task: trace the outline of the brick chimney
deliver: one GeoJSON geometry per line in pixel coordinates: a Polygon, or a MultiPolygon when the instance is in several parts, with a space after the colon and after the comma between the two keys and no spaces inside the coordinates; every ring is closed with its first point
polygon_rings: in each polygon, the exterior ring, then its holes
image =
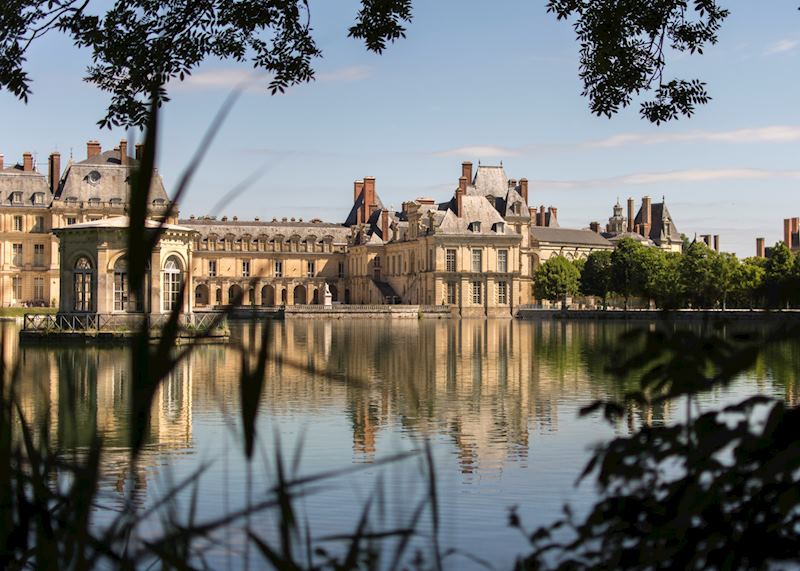
{"type": "Polygon", "coordinates": [[[649,238],[649,235],[652,223],[652,204],[651,199],[648,195],[642,198],[642,215],[641,219],[642,227],[642,235],[649,238]]]}
{"type": "Polygon", "coordinates": [[[87,142],[87,158],[91,158],[100,154],[101,154],[101,146],[99,142],[95,140],[91,140],[87,142]]]}
{"type": "Polygon", "coordinates": [[[375,177],[364,177],[364,201],[362,207],[362,222],[367,222],[371,213],[371,208],[376,205],[375,186],[375,177]]]}
{"type": "Polygon", "coordinates": [[[121,139],[119,146],[120,156],[120,161],[121,165],[128,165],[127,145],[127,141],[125,139],[121,139]]]}
{"type": "Polygon", "coordinates": [[[56,193],[60,177],[61,165],[61,158],[59,152],[54,152],[50,154],[49,161],[49,177],[51,193],[56,193]]]}
{"type": "Polygon", "coordinates": [[[792,218],[792,242],[793,242],[790,246],[790,248],[800,244],[799,242],[800,240],[800,218],[792,218]]]}
{"type": "Polygon", "coordinates": [[[456,192],[456,214],[459,218],[463,216],[463,197],[465,194],[466,182],[466,178],[462,176],[459,183],[459,187],[456,192]]]}
{"type": "Polygon", "coordinates": [[[557,213],[558,209],[555,207],[549,207],[550,218],[549,221],[548,226],[556,226],[557,220],[557,213]]]}
{"type": "Polygon", "coordinates": [[[599,234],[600,232],[600,226],[599,222],[593,221],[594,222],[590,222],[590,229],[594,232],[599,234]]]}
{"type": "Polygon", "coordinates": [[[534,207],[529,207],[529,215],[531,220],[531,224],[534,226],[538,226],[537,209],[534,207]]]}
{"type": "Polygon", "coordinates": [[[473,177],[472,172],[473,166],[471,162],[467,161],[462,162],[462,174],[461,176],[467,179],[467,184],[471,184],[473,177]]]}
{"type": "Polygon", "coordinates": [[[388,210],[384,209],[381,213],[381,227],[382,237],[384,241],[389,241],[389,214],[388,210]]]}
{"type": "Polygon", "coordinates": [[[537,225],[543,227],[547,225],[546,222],[545,206],[540,204],[538,216],[537,225]]]}
{"type": "Polygon", "coordinates": [[[756,257],[761,258],[766,258],[765,247],[765,238],[761,237],[756,238],[756,257]]]}
{"type": "Polygon", "coordinates": [[[528,181],[526,178],[522,178],[519,182],[520,189],[520,193],[523,198],[525,203],[528,204],[528,181]]]}
{"type": "Polygon", "coordinates": [[[720,236],[718,235],[714,235],[713,240],[714,250],[717,252],[721,251],[720,250],[720,236]]]}
{"type": "Polygon", "coordinates": [[[788,219],[784,219],[784,243],[787,247],[791,248],[791,219],[786,218],[788,219]]]}
{"type": "Polygon", "coordinates": [[[24,152],[23,155],[23,171],[29,172],[34,170],[33,161],[33,155],[29,152],[24,152]]]}
{"type": "Polygon", "coordinates": [[[633,198],[629,197],[627,201],[627,210],[628,214],[627,225],[627,232],[634,232],[635,210],[635,203],[633,198]]]}
{"type": "Polygon", "coordinates": [[[135,158],[138,162],[142,159],[143,155],[143,144],[140,143],[135,145],[135,158]]]}

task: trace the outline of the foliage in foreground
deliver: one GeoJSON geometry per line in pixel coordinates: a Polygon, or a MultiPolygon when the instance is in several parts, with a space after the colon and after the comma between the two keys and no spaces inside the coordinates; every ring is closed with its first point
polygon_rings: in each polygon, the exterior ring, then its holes
{"type": "Polygon", "coordinates": [[[620,376],[635,375],[639,380],[639,389],[628,393],[621,402],[598,401],[581,411],[585,415],[600,411],[612,422],[621,417],[627,404],[650,405],[678,400],[686,405],[686,419],[666,426],[644,426],[632,434],[598,446],[580,478],[595,477],[601,498],[580,518],[566,505],[563,518],[531,533],[525,530],[518,516],[512,512],[511,523],[527,535],[534,551],[517,562],[517,569],[751,569],[796,562],[800,530],[800,440],[797,433],[800,411],[770,396],[754,396],[727,407],[698,414],[697,393],[724,386],[754,366],[760,351],[788,335],[785,330],[763,338],[753,335],[737,335],[726,338],[719,332],[707,334],[664,328],[654,332],[639,331],[629,334],[629,341],[645,340],[641,352],[620,361],[617,371],[620,376]]]}

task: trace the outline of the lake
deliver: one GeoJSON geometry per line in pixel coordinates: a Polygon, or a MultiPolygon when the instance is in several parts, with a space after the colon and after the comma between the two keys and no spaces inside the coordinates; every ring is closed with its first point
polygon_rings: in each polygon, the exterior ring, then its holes
{"type": "MultiPolygon", "coordinates": [[[[642,323],[491,320],[352,320],[298,320],[233,323],[231,344],[198,346],[157,392],[143,458],[135,474],[130,474],[126,452],[128,433],[129,355],[124,347],[16,347],[5,358],[19,358],[22,369],[21,399],[26,416],[37,423],[49,417],[51,434],[65,450],[85,447],[96,427],[106,444],[102,501],[123,507],[126,490],[137,507],[148,506],[175,482],[206,465],[200,481],[199,516],[207,519],[243,505],[246,497],[257,498],[273,483],[278,445],[290,472],[303,475],[357,468],[323,481],[299,504],[315,538],[354,530],[366,500],[377,490],[383,493],[374,517],[375,529],[403,525],[427,491],[423,454],[385,465],[380,461],[399,452],[421,450],[429,441],[438,482],[442,523],[440,544],[458,551],[446,559],[449,569],[479,568],[476,557],[506,569],[527,547],[521,533],[508,527],[509,508],[516,505],[528,530],[556,519],[565,501],[584,510],[595,495],[591,482],[574,486],[593,445],[647,423],[669,422],[681,418],[684,409],[677,403],[648,410],[629,409],[626,419],[611,426],[596,415],[579,419],[578,409],[596,399],[621,395],[625,387],[606,372],[622,332],[642,323]],[[239,415],[239,371],[260,347],[265,331],[271,357],[259,408],[257,448],[251,464],[245,460],[239,415]]],[[[700,409],[758,391],[795,401],[800,348],[794,344],[771,350],[750,374],[699,399],[700,409]]],[[[263,566],[263,560],[236,540],[239,527],[225,531],[231,547],[209,551],[213,567],[239,569],[249,556],[251,569],[263,566]]],[[[253,516],[252,527],[267,538],[274,533],[273,513],[253,516]]],[[[15,337],[16,325],[4,321],[3,334],[15,337]]],[[[430,531],[430,516],[425,514],[420,528],[430,531]]]]}

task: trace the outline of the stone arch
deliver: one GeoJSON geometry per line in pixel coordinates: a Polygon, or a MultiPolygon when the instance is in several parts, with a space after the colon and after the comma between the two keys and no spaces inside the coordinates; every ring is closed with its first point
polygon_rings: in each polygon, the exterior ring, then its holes
{"type": "Polygon", "coordinates": [[[304,285],[300,284],[295,287],[293,291],[293,305],[303,305],[307,303],[307,291],[304,285]]]}
{"type": "Polygon", "coordinates": [[[262,305],[267,306],[275,306],[275,288],[271,285],[267,284],[262,287],[261,294],[262,305]]]}
{"type": "Polygon", "coordinates": [[[209,287],[205,284],[198,284],[195,289],[195,306],[204,306],[209,304],[210,298],[209,287]]]}
{"type": "Polygon", "coordinates": [[[231,306],[235,304],[237,305],[241,304],[243,300],[243,291],[240,285],[234,284],[229,287],[228,294],[228,302],[231,306]],[[238,302],[236,301],[238,297],[238,302]]]}

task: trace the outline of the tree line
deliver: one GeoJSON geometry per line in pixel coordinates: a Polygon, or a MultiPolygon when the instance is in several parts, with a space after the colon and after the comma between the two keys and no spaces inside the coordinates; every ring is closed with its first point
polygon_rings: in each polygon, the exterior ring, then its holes
{"type": "Polygon", "coordinates": [[[630,238],[619,240],[615,249],[592,252],[585,260],[569,260],[560,255],[551,257],[534,271],[534,294],[539,299],[563,301],[568,297],[580,295],[597,297],[605,310],[613,297],[618,297],[626,309],[633,300],[645,300],[662,309],[786,308],[800,306],[800,259],[782,242],[776,243],[769,258],[750,257],[740,260],[734,254],[717,252],[702,242],[693,242],[687,245],[682,253],[670,252],[644,245],[630,238]]]}

